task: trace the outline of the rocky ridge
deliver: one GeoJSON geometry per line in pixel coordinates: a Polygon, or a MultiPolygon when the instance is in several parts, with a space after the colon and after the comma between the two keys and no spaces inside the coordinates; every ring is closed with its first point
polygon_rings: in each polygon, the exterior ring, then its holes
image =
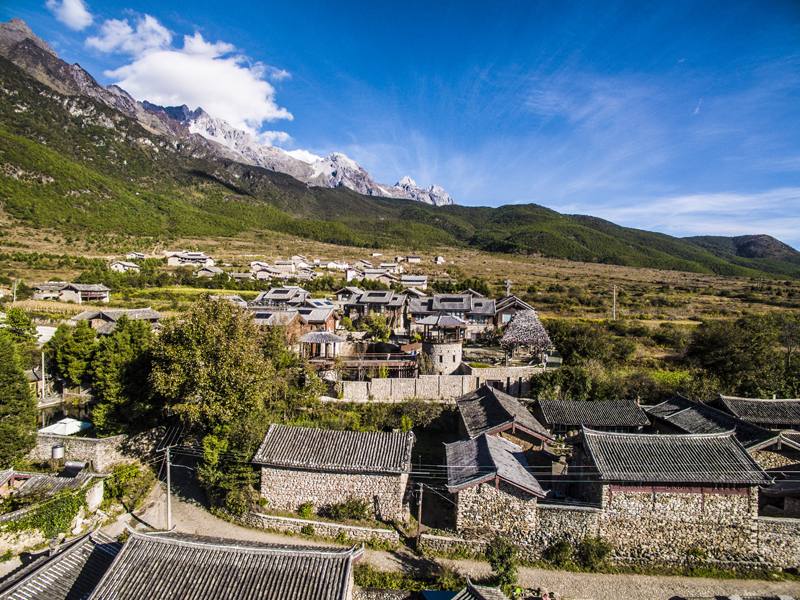
{"type": "Polygon", "coordinates": [[[212,117],[200,108],[193,111],[186,106],[166,107],[137,101],[124,90],[114,85],[103,87],[78,64],[70,65],[60,59],[55,51],[20,19],[12,19],[7,23],[0,23],[0,53],[36,79],[63,94],[88,96],[134,119],[151,132],[160,135],[198,143],[219,157],[287,174],[309,185],[332,188],[343,186],[365,195],[414,200],[437,206],[455,203],[441,187],[433,185],[424,189],[417,187],[413,180],[406,176],[394,186],[376,183],[368,172],[343,154],[336,153],[310,164],[295,158],[282,149],[261,144],[250,134],[234,127],[224,120],[212,117]]]}

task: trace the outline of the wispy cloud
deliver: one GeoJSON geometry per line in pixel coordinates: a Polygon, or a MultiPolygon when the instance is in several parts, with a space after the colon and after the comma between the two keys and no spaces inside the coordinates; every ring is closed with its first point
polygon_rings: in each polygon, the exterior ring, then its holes
{"type": "Polygon", "coordinates": [[[201,107],[213,117],[224,119],[234,126],[257,136],[262,143],[272,144],[288,141],[290,137],[288,133],[262,130],[265,122],[293,119],[293,114],[276,103],[276,88],[267,80],[280,81],[290,77],[289,72],[258,62],[252,62],[232,44],[223,41],[209,42],[198,31],[191,35],[184,35],[182,47],[178,48],[173,43],[173,34],[155,18],[144,14],[133,22],[113,19],[103,22],[99,35],[86,39],[87,46],[103,53],[125,54],[133,60],[128,64],[104,73],[108,77],[138,100],[146,100],[161,105],[187,105],[191,108],[201,107]]]}
{"type": "Polygon", "coordinates": [[[744,193],[726,192],[631,199],[614,203],[575,203],[549,206],[560,212],[575,214],[589,214],[603,218],[624,226],[660,232],[680,237],[699,235],[720,235],[729,236],[751,234],[768,234],[796,248],[800,248],[800,215],[796,209],[800,204],[800,188],[793,187],[776,189],[758,193],[744,193]]]}
{"type": "Polygon", "coordinates": [[[89,11],[86,4],[83,0],[47,0],[45,6],[56,18],[59,21],[71,29],[77,31],[81,31],[93,23],[93,16],[89,11]]]}

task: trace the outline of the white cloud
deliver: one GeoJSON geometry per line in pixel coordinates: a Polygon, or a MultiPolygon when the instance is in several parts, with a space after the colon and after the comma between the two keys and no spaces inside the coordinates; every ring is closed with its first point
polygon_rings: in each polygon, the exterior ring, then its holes
{"type": "Polygon", "coordinates": [[[660,232],[679,237],[698,235],[713,235],[730,236],[752,234],[768,234],[796,248],[800,247],[800,218],[796,208],[800,203],[800,188],[781,188],[759,193],[741,193],[725,192],[642,199],[625,205],[579,204],[552,206],[556,211],[574,214],[592,214],[624,226],[660,232]]]}
{"type": "Polygon", "coordinates": [[[294,150],[292,151],[287,151],[286,154],[296,159],[309,164],[322,160],[322,157],[313,154],[305,150],[294,150]]]}
{"type": "Polygon", "coordinates": [[[64,23],[68,27],[76,31],[81,31],[93,23],[93,17],[86,7],[84,0],[47,0],[46,7],[56,18],[60,22],[64,23]]]}
{"type": "Polygon", "coordinates": [[[148,52],[168,48],[172,40],[172,34],[152,16],[144,14],[144,17],[137,20],[135,31],[126,20],[106,19],[101,28],[100,35],[96,37],[91,37],[86,40],[86,45],[107,53],[116,52],[123,53],[133,56],[140,56],[148,52]]]}
{"type": "Polygon", "coordinates": [[[260,133],[256,136],[258,142],[263,145],[273,146],[277,143],[282,143],[291,139],[291,137],[288,133],[279,131],[265,131],[260,133]]]}
{"type": "Polygon", "coordinates": [[[187,104],[191,109],[202,107],[210,116],[226,120],[233,126],[257,136],[261,142],[269,144],[290,140],[288,132],[260,131],[263,124],[281,119],[292,120],[293,116],[287,109],[278,106],[275,100],[275,89],[268,80],[279,81],[290,77],[288,72],[257,62],[252,63],[244,56],[236,53],[236,46],[223,41],[209,42],[198,32],[183,37],[183,46],[179,49],[172,44],[173,34],[157,20],[149,15],[143,15],[132,27],[127,20],[107,20],[101,28],[100,35],[86,39],[87,45],[103,52],[129,54],[133,62],[104,74],[138,100],[166,106],[187,104]]]}

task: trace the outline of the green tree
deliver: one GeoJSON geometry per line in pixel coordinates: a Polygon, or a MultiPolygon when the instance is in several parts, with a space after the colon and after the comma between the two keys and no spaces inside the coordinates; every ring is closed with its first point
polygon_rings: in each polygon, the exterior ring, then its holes
{"type": "Polygon", "coordinates": [[[151,389],[148,383],[151,366],[149,349],[153,336],[150,324],[146,321],[130,321],[125,314],[117,322],[114,332],[100,341],[92,361],[91,372],[93,388],[98,401],[93,413],[94,425],[101,435],[111,435],[144,428],[151,424],[154,410],[151,389]]]}
{"type": "Polygon", "coordinates": [[[36,341],[38,338],[38,334],[32,320],[22,308],[12,307],[6,310],[6,315],[3,323],[15,342],[19,343],[36,341]]]}
{"type": "Polygon", "coordinates": [[[360,320],[360,328],[367,332],[367,333],[371,339],[388,340],[391,333],[386,317],[383,315],[371,311],[368,315],[364,317],[360,320]]]}
{"type": "Polygon", "coordinates": [[[250,315],[230,302],[213,300],[206,295],[195,302],[181,319],[168,319],[152,348],[153,365],[152,380],[154,389],[184,418],[209,430],[226,425],[246,416],[252,410],[265,407],[272,393],[274,382],[274,369],[265,357],[261,343],[261,333],[250,315]]]}
{"type": "Polygon", "coordinates": [[[501,586],[509,586],[513,585],[517,582],[519,561],[519,550],[508,538],[500,534],[496,534],[492,539],[486,550],[486,556],[491,567],[497,576],[501,586]]]}
{"type": "Polygon", "coordinates": [[[14,342],[10,334],[0,330],[0,467],[8,467],[15,460],[34,447],[36,442],[36,401],[32,394],[18,356],[14,342]]]}
{"type": "Polygon", "coordinates": [[[59,371],[68,382],[75,386],[80,385],[87,376],[95,348],[95,331],[90,328],[88,321],[80,320],[74,330],[67,335],[63,335],[55,345],[54,343],[56,364],[59,371]]]}

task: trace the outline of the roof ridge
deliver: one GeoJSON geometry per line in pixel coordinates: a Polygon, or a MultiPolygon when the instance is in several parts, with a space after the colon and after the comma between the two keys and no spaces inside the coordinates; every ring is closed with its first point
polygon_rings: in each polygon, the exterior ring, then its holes
{"type": "MultiPolygon", "coordinates": [[[[172,530],[164,531],[142,532],[130,529],[130,536],[136,539],[155,540],[161,543],[186,546],[197,546],[208,548],[243,551],[252,551],[264,553],[309,554],[314,554],[334,556],[344,556],[348,554],[357,554],[358,547],[357,543],[348,548],[332,550],[320,550],[313,546],[308,546],[308,551],[304,548],[290,548],[272,547],[246,546],[231,544],[217,544],[210,541],[180,539],[158,536],[179,533],[172,530]]],[[[227,540],[227,538],[219,538],[234,542],[238,540],[227,540]]]]}

